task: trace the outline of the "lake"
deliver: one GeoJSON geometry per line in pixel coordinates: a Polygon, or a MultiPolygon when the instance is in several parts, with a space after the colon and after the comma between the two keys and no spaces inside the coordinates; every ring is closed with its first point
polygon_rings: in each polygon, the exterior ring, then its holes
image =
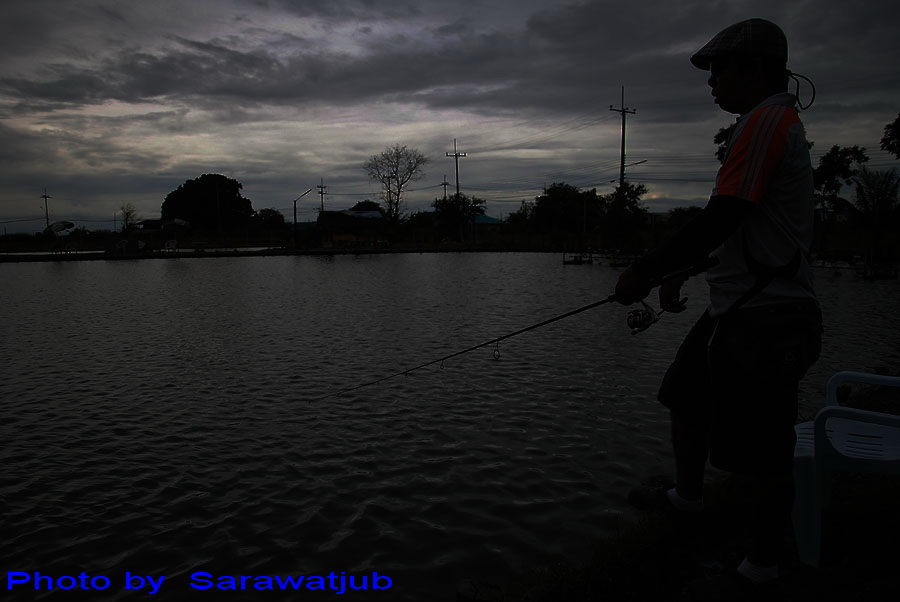
{"type": "MultiPolygon", "coordinates": [[[[159,591],[165,601],[197,599],[190,575],[199,571],[220,575],[388,575],[390,590],[360,592],[358,599],[453,600],[457,583],[469,577],[503,583],[513,571],[554,560],[587,558],[594,542],[631,516],[625,500],[629,488],[647,477],[670,472],[667,414],[654,400],[659,381],[680,342],[706,303],[706,283],[695,277],[685,286],[690,308],[633,337],[625,324],[626,307],[609,304],[501,342],[462,356],[346,393],[324,396],[397,373],[604,298],[612,292],[619,270],[600,265],[563,266],[559,254],[462,253],[224,258],[0,264],[0,364],[2,567],[27,574],[107,576],[111,585],[90,600],[134,600],[122,582],[126,573],[166,578],[159,591]]],[[[826,377],[838,370],[900,366],[899,281],[865,282],[849,270],[817,269],[815,275],[827,326],[822,357],[802,384],[802,412],[811,415],[822,402],[826,377]]],[[[74,599],[64,580],[53,590],[16,587],[5,600],[74,599]]],[[[225,599],[268,600],[296,599],[277,591],[244,591],[225,599]]],[[[300,592],[311,597],[335,594],[327,590],[300,592]]]]}

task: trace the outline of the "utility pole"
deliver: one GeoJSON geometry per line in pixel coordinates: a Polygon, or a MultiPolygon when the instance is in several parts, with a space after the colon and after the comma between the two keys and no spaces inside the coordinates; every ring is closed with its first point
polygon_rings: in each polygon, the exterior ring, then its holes
{"type": "Polygon", "coordinates": [[[46,187],[44,193],[41,197],[44,201],[45,215],[46,225],[48,229],[50,225],[49,218],[48,199],[53,198],[47,194],[46,187]]]}
{"type": "Polygon", "coordinates": [[[454,139],[454,153],[447,153],[447,157],[455,157],[456,175],[456,194],[458,198],[460,194],[459,173],[459,158],[468,156],[466,153],[459,153],[457,149],[457,141],[458,140],[454,139]]]}
{"type": "Polygon", "coordinates": [[[320,195],[320,211],[324,211],[324,197],[325,191],[327,187],[324,184],[324,180],[320,178],[320,185],[317,185],[317,188],[320,195]]]}
{"type": "Polygon", "coordinates": [[[219,239],[219,245],[224,248],[224,232],[222,218],[222,214],[220,198],[219,193],[219,185],[218,178],[216,178],[215,183],[216,202],[217,212],[217,219],[219,239]]]}
{"type": "Polygon", "coordinates": [[[621,87],[621,107],[617,109],[610,105],[610,110],[616,112],[620,112],[622,116],[621,141],[621,162],[619,184],[619,190],[620,194],[624,194],[625,168],[625,144],[626,122],[627,114],[635,114],[636,110],[628,109],[624,104],[624,86],[621,87]]]}
{"type": "Polygon", "coordinates": [[[439,185],[443,186],[444,191],[443,196],[443,200],[446,201],[447,199],[447,187],[449,184],[446,179],[446,175],[444,175],[442,183],[439,185]]]}

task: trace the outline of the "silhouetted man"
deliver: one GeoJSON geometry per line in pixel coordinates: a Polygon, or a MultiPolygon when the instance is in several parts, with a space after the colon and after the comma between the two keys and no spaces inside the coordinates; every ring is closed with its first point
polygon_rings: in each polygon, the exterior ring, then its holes
{"type": "MultiPolygon", "coordinates": [[[[753,515],[746,517],[753,537],[745,559],[730,576],[729,583],[751,591],[777,578],[783,534],[793,503],[792,464],[798,403],[798,383],[820,352],[822,316],[812,287],[807,260],[813,229],[813,176],[804,130],[795,107],[796,97],[788,94],[787,41],[780,27],[761,19],[752,19],[727,27],[690,58],[695,67],[711,72],[708,82],[716,104],[724,111],[738,115],[710,199],[700,215],[665,244],[635,262],[621,274],[615,291],[621,304],[635,303],[650,294],[650,283],[692,265],[709,265],[710,305],[683,342],[659,389],[658,399],[671,410],[672,436],[676,467],[675,487],[657,492],[656,503],[674,511],[693,512],[703,509],[703,477],[707,458],[713,466],[750,477],[753,515]]],[[[682,279],[664,282],[659,289],[659,302],[665,310],[677,311],[682,279]]],[[[636,490],[631,500],[637,505],[647,506],[647,492],[636,490]]]]}

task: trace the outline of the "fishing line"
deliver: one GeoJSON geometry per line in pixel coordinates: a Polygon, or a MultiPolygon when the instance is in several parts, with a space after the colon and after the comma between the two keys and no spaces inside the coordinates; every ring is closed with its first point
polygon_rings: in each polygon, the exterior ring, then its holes
{"type": "MultiPolygon", "coordinates": [[[[584,306],[521,329],[459,351],[377,379],[353,386],[344,388],[309,400],[312,402],[354,391],[398,377],[435,364],[440,364],[442,369],[445,361],[494,344],[493,359],[500,359],[500,342],[524,333],[537,329],[608,303],[617,301],[615,292],[604,299],[584,306]]],[[[655,311],[642,300],[644,309],[629,312],[627,323],[632,329],[632,334],[636,334],[645,330],[651,325],[659,321],[659,317],[665,310],[655,311]]],[[[685,280],[704,271],[718,263],[718,259],[710,258],[703,263],[691,266],[649,283],[654,287],[670,280],[685,280]]],[[[676,313],[683,311],[686,298],[677,302],[671,312],[676,313]]]]}
{"type": "Polygon", "coordinates": [[[500,342],[513,337],[545,326],[560,320],[570,317],[616,300],[617,295],[613,294],[602,300],[595,302],[538,323],[456,352],[374,380],[350,387],[344,388],[316,398],[309,401],[317,401],[350,392],[380,383],[400,376],[404,376],[417,370],[440,363],[442,368],[445,361],[470,352],[489,346],[494,345],[493,357],[498,360],[500,356],[500,342]]]}

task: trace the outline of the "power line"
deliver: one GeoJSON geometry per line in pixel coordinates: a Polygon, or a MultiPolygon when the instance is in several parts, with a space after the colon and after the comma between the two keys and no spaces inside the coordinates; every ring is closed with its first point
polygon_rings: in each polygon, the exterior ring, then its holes
{"type": "MultiPolygon", "coordinates": [[[[441,187],[444,186],[444,183],[434,185],[416,189],[407,189],[406,192],[412,192],[419,191],[428,190],[441,187]]],[[[446,176],[443,177],[446,179],[446,176]]]]}
{"type": "MultiPolygon", "coordinates": [[[[591,111],[556,125],[544,132],[526,135],[511,139],[492,147],[478,147],[472,152],[485,153],[512,149],[527,144],[544,141],[564,135],[574,131],[582,130],[612,118],[612,116],[596,116],[595,112],[591,111]]],[[[534,122],[524,121],[517,124],[504,126],[503,131],[514,131],[520,128],[532,126],[534,122]]]]}
{"type": "Polygon", "coordinates": [[[0,225],[1,224],[22,223],[40,221],[44,218],[24,218],[22,219],[14,219],[10,220],[0,221],[0,225]]]}

